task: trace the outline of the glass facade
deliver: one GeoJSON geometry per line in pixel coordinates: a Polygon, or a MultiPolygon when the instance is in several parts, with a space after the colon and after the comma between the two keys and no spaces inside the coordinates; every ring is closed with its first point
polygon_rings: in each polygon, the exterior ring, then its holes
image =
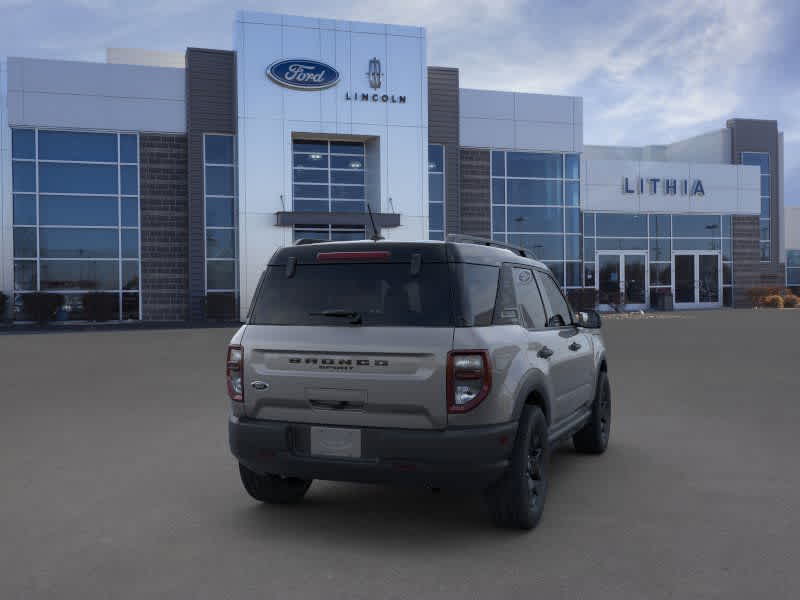
{"type": "Polygon", "coordinates": [[[761,174],[761,199],[760,228],[760,260],[768,263],[771,259],[771,247],[770,224],[771,210],[770,206],[771,194],[770,167],[770,154],[765,152],[741,152],[741,164],[746,165],[759,166],[761,174]]]}
{"type": "Polygon", "coordinates": [[[206,267],[206,292],[210,306],[233,303],[238,294],[238,217],[236,171],[236,149],[235,136],[227,134],[204,134],[205,217],[206,267]]]}
{"type": "Polygon", "coordinates": [[[429,196],[429,240],[443,240],[445,229],[444,221],[445,193],[444,162],[444,146],[440,144],[429,144],[428,153],[429,160],[428,164],[429,196]]]}
{"type": "Polygon", "coordinates": [[[40,291],[59,293],[64,300],[55,320],[87,320],[86,294],[104,293],[113,307],[109,316],[114,320],[135,320],[140,318],[140,244],[138,135],[130,133],[13,129],[12,134],[12,154],[14,297],[15,318],[24,320],[24,294],[40,291]]]}
{"type": "Polygon", "coordinates": [[[786,281],[788,287],[800,287],[800,250],[787,250],[786,271],[786,281]]]}
{"type": "Polygon", "coordinates": [[[353,142],[318,140],[304,140],[294,139],[293,144],[293,210],[299,211],[346,212],[365,212],[365,147],[363,142],[353,142]]]}
{"type": "Polygon", "coordinates": [[[717,251],[721,259],[723,294],[725,305],[730,305],[731,289],[733,283],[732,228],[732,219],[730,215],[603,213],[586,212],[583,216],[584,238],[584,286],[596,288],[596,256],[599,251],[616,251],[639,250],[649,253],[649,287],[651,295],[671,291],[673,276],[672,270],[673,252],[688,251],[717,251]]]}
{"type": "Polygon", "coordinates": [[[530,250],[551,269],[557,281],[566,288],[581,287],[581,258],[582,254],[580,206],[580,158],[578,154],[521,152],[494,150],[491,154],[491,168],[492,236],[495,240],[524,247],[530,250]]]}

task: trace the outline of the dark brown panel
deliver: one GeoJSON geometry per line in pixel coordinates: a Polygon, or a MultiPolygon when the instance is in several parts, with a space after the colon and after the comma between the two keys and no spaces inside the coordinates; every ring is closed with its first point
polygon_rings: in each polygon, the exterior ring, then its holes
{"type": "Polygon", "coordinates": [[[140,208],[141,230],[141,285],[142,319],[148,321],[182,321],[187,319],[188,309],[188,206],[187,183],[187,141],[185,135],[149,134],[140,134],[140,208]]]}
{"type": "Polygon", "coordinates": [[[218,133],[235,134],[237,125],[236,72],[236,53],[229,51],[188,48],[186,55],[186,84],[188,156],[188,189],[189,197],[188,208],[189,230],[189,319],[200,320],[205,319],[205,254],[203,164],[203,133],[218,133]]]}
{"type": "Polygon", "coordinates": [[[460,182],[459,123],[459,69],[440,67],[428,67],[428,111],[429,143],[434,144],[443,144],[445,153],[445,233],[461,233],[460,182]]]}
{"type": "Polygon", "coordinates": [[[490,154],[489,150],[461,149],[460,154],[461,186],[461,214],[462,233],[487,238],[491,237],[490,161],[490,154]]]}

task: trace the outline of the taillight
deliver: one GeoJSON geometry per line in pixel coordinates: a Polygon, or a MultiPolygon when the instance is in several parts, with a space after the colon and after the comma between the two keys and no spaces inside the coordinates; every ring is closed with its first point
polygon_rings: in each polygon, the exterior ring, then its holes
{"type": "Polygon", "coordinates": [[[488,352],[484,350],[463,350],[448,352],[447,381],[448,413],[462,413],[471,410],[488,396],[491,386],[491,370],[488,352]]]}
{"type": "Polygon", "coordinates": [[[232,401],[243,402],[243,348],[239,345],[229,345],[228,349],[226,365],[226,374],[228,394],[232,401]]]}

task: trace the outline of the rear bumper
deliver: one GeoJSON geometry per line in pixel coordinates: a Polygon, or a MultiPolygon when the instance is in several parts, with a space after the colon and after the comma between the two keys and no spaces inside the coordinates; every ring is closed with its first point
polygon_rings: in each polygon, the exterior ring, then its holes
{"type": "Polygon", "coordinates": [[[438,487],[482,488],[499,479],[508,466],[517,428],[517,422],[489,426],[452,429],[439,431],[361,428],[362,459],[314,457],[309,453],[311,425],[232,417],[229,422],[229,442],[232,453],[239,461],[253,471],[301,478],[376,483],[405,483],[438,487]]]}

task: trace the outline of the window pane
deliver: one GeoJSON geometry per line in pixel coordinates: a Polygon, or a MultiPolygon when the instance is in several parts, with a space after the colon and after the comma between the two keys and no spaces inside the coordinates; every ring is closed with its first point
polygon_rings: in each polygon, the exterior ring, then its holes
{"type": "Polygon", "coordinates": [[[234,195],[234,167],[206,167],[206,195],[234,195]]]}
{"type": "Polygon", "coordinates": [[[550,308],[550,320],[554,317],[560,317],[561,321],[560,325],[569,325],[572,321],[572,317],[568,305],[561,292],[558,284],[549,277],[542,273],[537,273],[537,278],[544,296],[549,300],[550,308]]]}
{"type": "Polygon", "coordinates": [[[323,142],[308,140],[293,140],[293,151],[297,152],[318,153],[322,153],[324,154],[328,152],[328,146],[327,142],[323,142]]]}
{"type": "Polygon", "coordinates": [[[649,216],[650,222],[650,237],[671,237],[671,230],[670,215],[660,214],[654,214],[649,216]]]}
{"type": "Polygon", "coordinates": [[[647,237],[647,218],[645,215],[631,214],[614,214],[598,213],[596,216],[596,236],[647,237]]]}
{"type": "Polygon", "coordinates": [[[788,269],[787,274],[787,285],[800,286],[800,268],[791,268],[793,269],[788,269]]]}
{"type": "Polygon", "coordinates": [[[36,225],[36,205],[35,200],[36,196],[32,194],[13,194],[13,224],[18,225],[36,225]]]}
{"type": "Polygon", "coordinates": [[[429,158],[429,172],[443,172],[444,166],[443,162],[444,158],[443,154],[444,154],[443,146],[438,144],[432,144],[428,146],[429,158]]]}
{"type": "Polygon", "coordinates": [[[673,235],[676,237],[720,237],[720,217],[717,215],[673,215],[673,235]]]}
{"type": "Polygon", "coordinates": [[[566,154],[565,158],[566,168],[565,178],[570,179],[576,179],[576,180],[580,178],[580,156],[577,154],[566,154]]]}
{"type": "Polygon", "coordinates": [[[322,211],[326,212],[329,211],[330,205],[328,200],[321,201],[307,200],[294,200],[294,211],[322,211]]]}
{"type": "Polygon", "coordinates": [[[759,224],[760,240],[765,241],[770,239],[770,221],[768,220],[761,219],[759,224]]]}
{"type": "Polygon", "coordinates": [[[671,285],[671,263],[657,263],[655,264],[650,264],[650,285],[671,285]]]}
{"type": "Polygon", "coordinates": [[[771,196],[770,189],[770,175],[761,175],[761,196],[766,197],[771,196]]]}
{"type": "Polygon", "coordinates": [[[584,245],[583,243],[584,251],[584,260],[588,262],[594,261],[595,251],[595,240],[590,238],[584,238],[584,245]]]}
{"type": "Polygon", "coordinates": [[[340,231],[333,227],[331,234],[331,241],[353,241],[362,240],[366,239],[365,232],[364,228],[358,231],[340,231]]]}
{"type": "Polygon", "coordinates": [[[444,199],[443,195],[443,191],[444,182],[442,174],[429,174],[429,201],[442,203],[444,199]]]}
{"type": "Polygon", "coordinates": [[[732,234],[732,219],[731,215],[722,215],[722,237],[730,237],[732,234]]]}
{"type": "Polygon", "coordinates": [[[353,142],[333,141],[330,145],[330,150],[331,154],[345,154],[364,155],[364,146],[363,142],[353,142]]]}
{"type": "Polygon", "coordinates": [[[121,201],[122,213],[121,226],[137,227],[139,223],[139,217],[138,202],[137,198],[122,198],[121,201]]]}
{"type": "Polygon", "coordinates": [[[331,197],[337,199],[357,199],[364,200],[364,186],[353,186],[331,185],[331,197]]]}
{"type": "Polygon", "coordinates": [[[138,163],[138,144],[136,135],[128,134],[122,134],[120,137],[120,162],[125,163],[138,163]]]}
{"type": "MultiPolygon", "coordinates": [[[[328,168],[328,156],[325,154],[311,153],[313,154],[293,154],[293,166],[297,167],[320,168],[328,168]]],[[[344,164],[345,165],[349,164],[353,159],[346,157],[339,157],[344,164]]],[[[345,168],[345,166],[341,165],[337,168],[345,168]]]]}
{"type": "Polygon", "coordinates": [[[769,174],[769,153],[753,152],[742,152],[742,164],[760,166],[762,174],[769,174]]]}
{"type": "Polygon", "coordinates": [[[444,233],[440,231],[438,232],[429,232],[429,238],[430,240],[434,240],[443,241],[444,239],[444,233]]]}
{"type": "Polygon", "coordinates": [[[122,258],[139,258],[139,231],[136,229],[123,229],[121,232],[122,258]]]}
{"type": "Polygon", "coordinates": [[[234,151],[233,136],[205,135],[205,163],[222,164],[234,164],[234,151]]]}
{"type": "Polygon", "coordinates": [[[787,250],[787,267],[800,267],[800,250],[787,250]]]}
{"type": "Polygon", "coordinates": [[[558,181],[518,180],[508,179],[508,203],[522,205],[559,205],[563,204],[562,193],[562,184],[558,181]]]}
{"type": "Polygon", "coordinates": [[[118,201],[116,197],[100,196],[80,196],[40,195],[40,225],[58,225],[117,226],[117,219],[118,201]]]}
{"type": "Polygon", "coordinates": [[[318,169],[296,168],[293,171],[294,182],[305,183],[319,183],[328,184],[328,175],[329,171],[326,169],[318,169]]]}
{"type": "Polygon", "coordinates": [[[595,220],[594,213],[585,213],[584,216],[583,227],[584,225],[584,230],[583,235],[591,237],[595,235],[595,220]]]}
{"type": "Polygon", "coordinates": [[[762,197],[761,200],[761,209],[760,216],[763,218],[769,218],[770,214],[770,198],[766,198],[762,197]]]}
{"type": "Polygon", "coordinates": [[[507,152],[508,177],[515,177],[561,178],[563,173],[562,164],[562,154],[556,154],[530,153],[518,152],[507,152]]]}
{"type": "Polygon", "coordinates": [[[560,286],[561,286],[564,279],[564,262],[549,262],[545,264],[550,270],[552,272],[553,276],[560,286]]]}
{"type": "Polygon", "coordinates": [[[673,250],[720,250],[721,244],[719,239],[713,238],[673,238],[673,250]]]}
{"type": "Polygon", "coordinates": [[[108,133],[97,133],[62,131],[45,131],[39,130],[38,160],[51,160],[106,162],[118,162],[117,147],[117,135],[108,133]]]}
{"type": "Polygon", "coordinates": [[[729,287],[723,287],[723,306],[728,307],[733,307],[733,298],[732,289],[729,287]]]}
{"type": "Polygon", "coordinates": [[[563,209],[552,207],[530,207],[508,206],[508,232],[536,232],[559,233],[563,232],[563,209]]]}
{"type": "Polygon", "coordinates": [[[41,290],[73,289],[80,290],[115,290],[119,288],[118,261],[52,261],[42,260],[41,265],[41,290]]]}
{"type": "Polygon", "coordinates": [[[496,205],[497,204],[505,204],[505,179],[500,179],[496,178],[492,180],[492,203],[496,205]]]}
{"type": "Polygon", "coordinates": [[[332,206],[331,210],[335,212],[357,212],[361,213],[366,211],[365,202],[362,200],[337,200],[332,202],[332,206]]]}
{"type": "Polygon", "coordinates": [[[125,290],[139,290],[139,265],[138,261],[122,261],[122,288],[125,290]]]}
{"type": "Polygon", "coordinates": [[[37,282],[36,279],[36,261],[28,260],[23,261],[14,261],[14,291],[36,291],[37,282]]]}
{"type": "Polygon", "coordinates": [[[34,130],[28,129],[12,129],[12,158],[29,159],[35,159],[35,134],[34,130]]]}
{"type": "Polygon", "coordinates": [[[326,185],[296,184],[294,186],[294,198],[329,198],[329,187],[326,185]]]}
{"type": "Polygon", "coordinates": [[[570,233],[580,233],[580,212],[578,208],[565,208],[565,232],[570,233]]]}
{"type": "Polygon", "coordinates": [[[36,258],[36,228],[28,227],[15,227],[13,233],[13,256],[21,258],[36,258]]]}
{"type": "Polygon", "coordinates": [[[121,176],[121,194],[126,195],[138,195],[138,168],[135,166],[120,166],[121,176]]]}
{"type": "Polygon", "coordinates": [[[723,260],[731,261],[733,260],[732,251],[732,240],[729,238],[723,238],[722,241],[722,254],[723,260]]]}
{"type": "MultiPolygon", "coordinates": [[[[341,171],[335,170],[331,172],[331,183],[354,184],[364,185],[364,170],[351,170],[341,171]]],[[[428,176],[433,179],[436,179],[441,182],[443,176],[440,174],[432,174],[428,176]]]]}
{"type": "Polygon", "coordinates": [[[578,262],[565,262],[566,269],[565,272],[565,285],[572,287],[581,287],[581,273],[582,263],[578,262]]]}
{"type": "MultiPolygon", "coordinates": [[[[546,319],[545,311],[540,292],[531,269],[511,268],[514,292],[516,297],[517,309],[519,313],[519,324],[529,329],[544,328],[546,319]]],[[[503,310],[509,308],[504,306],[503,310]]]]}
{"type": "MultiPolygon", "coordinates": [[[[339,169],[362,170],[364,169],[364,161],[362,158],[351,156],[331,156],[331,168],[339,169]]],[[[326,157],[321,157],[317,160],[309,159],[309,161],[315,163],[312,165],[307,166],[314,166],[318,167],[322,166],[327,167],[327,162],[325,162],[326,157]],[[324,164],[320,165],[320,161],[324,161],[324,164]]]]}
{"type": "Polygon", "coordinates": [[[650,261],[671,261],[671,243],[670,239],[650,239],[650,261]]]}
{"type": "Polygon", "coordinates": [[[39,163],[39,172],[40,192],[110,194],[117,194],[117,165],[95,165],[73,164],[39,163]]]}
{"type": "Polygon", "coordinates": [[[206,252],[208,258],[235,258],[235,233],[233,229],[206,229],[206,252]]]}
{"type": "Polygon", "coordinates": [[[585,287],[595,287],[595,276],[594,278],[595,270],[595,262],[584,263],[584,283],[585,287]]]}
{"type": "Polygon", "coordinates": [[[574,235],[567,235],[565,238],[565,258],[568,260],[581,260],[581,237],[574,235]]]}
{"type": "Polygon", "coordinates": [[[207,289],[235,289],[235,261],[207,261],[207,289]]]}
{"type": "MultiPolygon", "coordinates": [[[[499,271],[498,267],[472,264],[460,264],[456,269],[460,289],[469,290],[469,294],[461,294],[461,315],[465,326],[486,326],[491,325],[493,316],[498,286],[499,271]]],[[[447,301],[444,306],[440,307],[437,313],[443,313],[447,308],[447,301]]],[[[439,286],[444,282],[440,281],[439,286]]]]}
{"type": "Polygon", "coordinates": [[[13,161],[12,166],[12,186],[13,192],[36,192],[35,163],[27,162],[13,161]]]}
{"type": "Polygon", "coordinates": [[[233,198],[228,198],[206,197],[206,226],[209,227],[217,226],[222,227],[232,227],[234,224],[234,215],[233,198]]]}
{"type": "Polygon", "coordinates": [[[122,293],[122,320],[139,320],[139,293],[122,293]]]}
{"type": "Polygon", "coordinates": [[[510,244],[523,247],[533,252],[537,259],[542,260],[563,260],[564,256],[564,243],[563,236],[559,235],[510,234],[508,237],[510,244]]]}
{"type": "Polygon", "coordinates": [[[41,228],[39,234],[40,256],[52,258],[115,258],[119,256],[118,249],[117,229],[82,229],[60,228],[41,228]]]}
{"type": "Polygon", "coordinates": [[[491,176],[505,176],[505,153],[501,151],[493,151],[491,155],[491,176]]]}
{"type": "Polygon", "coordinates": [[[761,242],[760,245],[760,261],[770,261],[771,253],[771,248],[769,242],[761,242]]]}
{"type": "Polygon", "coordinates": [[[506,227],[506,210],[504,206],[492,206],[492,232],[504,232],[506,227]]]}
{"type": "Polygon", "coordinates": [[[301,229],[294,229],[294,241],[301,239],[305,239],[326,240],[330,239],[330,237],[327,228],[323,230],[301,229]]]}
{"type": "Polygon", "coordinates": [[[732,263],[723,263],[723,284],[726,285],[732,284],[732,263]]]}
{"type": "Polygon", "coordinates": [[[647,250],[648,241],[647,238],[596,238],[595,241],[597,250],[647,250]]]}
{"type": "Polygon", "coordinates": [[[429,229],[434,230],[443,230],[443,205],[440,203],[432,203],[429,207],[429,229]]]}
{"type": "Polygon", "coordinates": [[[565,195],[566,193],[565,203],[569,206],[573,206],[578,207],[580,204],[580,183],[567,181],[565,184],[565,195]]]}

